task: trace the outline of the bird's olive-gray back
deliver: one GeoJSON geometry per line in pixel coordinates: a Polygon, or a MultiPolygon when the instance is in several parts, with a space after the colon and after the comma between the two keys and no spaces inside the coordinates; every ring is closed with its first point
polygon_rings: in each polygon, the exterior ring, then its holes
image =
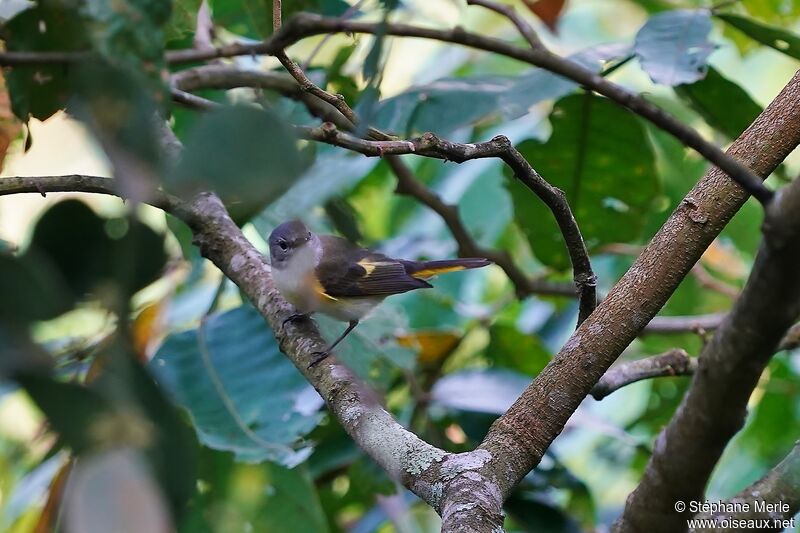
{"type": "Polygon", "coordinates": [[[294,250],[309,241],[311,237],[311,233],[307,227],[299,220],[292,220],[283,223],[276,227],[270,235],[268,240],[271,260],[273,263],[284,261],[290,257],[294,250]]]}

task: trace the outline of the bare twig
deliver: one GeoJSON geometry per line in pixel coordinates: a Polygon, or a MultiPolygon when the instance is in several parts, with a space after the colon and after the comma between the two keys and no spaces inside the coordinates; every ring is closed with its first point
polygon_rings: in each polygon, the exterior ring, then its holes
{"type": "Polygon", "coordinates": [[[523,37],[533,49],[545,50],[545,47],[529,23],[517,13],[515,7],[497,3],[490,0],[467,0],[467,5],[475,5],[480,6],[495,12],[509,19],[523,37]]]}
{"type": "MultiPolygon", "coordinates": [[[[320,92],[327,96],[320,99],[338,111],[342,114],[336,124],[328,122],[317,128],[300,127],[296,130],[301,137],[340,146],[370,156],[385,157],[398,178],[398,192],[403,192],[403,182],[407,190],[421,192],[418,187],[412,187],[413,175],[406,165],[393,155],[414,154],[459,162],[486,157],[497,157],[504,160],[514,171],[516,176],[551,208],[564,236],[573,266],[575,282],[579,298],[579,322],[591,313],[596,304],[595,279],[582,237],[563,193],[542,179],[505,137],[498,137],[487,143],[471,144],[454,143],[440,139],[432,134],[426,134],[416,139],[398,141],[378,130],[370,130],[370,138],[391,140],[366,140],[338,131],[337,124],[349,131],[355,128],[355,115],[343,99],[315,86],[311,94],[318,97],[320,92]]],[[[461,223],[454,208],[447,206],[430,193],[418,196],[441,215],[449,211],[446,221],[458,244],[461,253],[483,256],[497,261],[509,276],[521,298],[533,293],[544,294],[575,295],[576,291],[562,284],[532,280],[513,264],[508,253],[477,249],[471,237],[461,223]]],[[[225,70],[220,67],[200,67],[185,74],[178,74],[173,79],[173,86],[195,89],[201,86],[229,87],[233,78],[237,82],[255,82],[265,85],[276,81],[274,77],[261,73],[225,70]]],[[[307,78],[298,65],[286,58],[295,80],[307,78]]]]}
{"type": "Polygon", "coordinates": [[[471,236],[461,220],[456,206],[445,203],[438,195],[418,181],[408,167],[402,163],[398,157],[387,158],[388,164],[397,178],[396,193],[412,197],[438,214],[442,219],[452,235],[458,246],[458,252],[460,256],[469,257],[480,256],[489,259],[499,266],[506,274],[514,286],[517,296],[521,299],[533,294],[567,296],[576,296],[576,290],[574,285],[564,283],[552,282],[530,278],[515,263],[508,252],[504,250],[496,250],[480,247],[471,236]]]}
{"type": "Polygon", "coordinates": [[[171,88],[170,91],[172,100],[177,103],[181,104],[191,109],[205,111],[209,111],[219,107],[219,104],[205,98],[199,97],[188,92],[175,88],[171,88]]]}
{"type": "Polygon", "coordinates": [[[505,136],[498,136],[487,142],[464,144],[441,139],[429,132],[415,139],[391,141],[369,141],[338,131],[333,124],[327,123],[318,128],[298,128],[298,132],[305,138],[329,143],[371,156],[414,154],[460,163],[471,159],[499,158],[509,166],[519,180],[542,200],[552,212],[564,237],[573,267],[573,275],[579,297],[579,324],[589,316],[596,306],[596,281],[584,242],[572,213],[562,191],[552,186],[537,173],[505,136]]]}
{"type": "MultiPolygon", "coordinates": [[[[545,69],[577,82],[585,87],[605,96],[648,120],[696,151],[725,172],[746,191],[765,205],[772,198],[773,192],[765,186],[754,172],[707,141],[695,130],[640,96],[598,75],[574,62],[541,49],[517,47],[501,40],[470,33],[459,27],[449,30],[443,30],[396,23],[374,23],[322,17],[305,12],[295,16],[270,38],[260,43],[252,44],[235,43],[207,50],[179,50],[167,52],[165,56],[168,63],[175,64],[242,55],[281,54],[284,48],[306,37],[337,32],[374,34],[384,32],[390,35],[438,40],[480,49],[511,57],[545,69]]],[[[86,60],[92,57],[88,52],[0,52],[0,66],[64,63],[86,60]]]]}
{"type": "Polygon", "coordinates": [[[652,319],[643,330],[642,333],[647,334],[678,334],[690,332],[701,333],[714,330],[719,326],[727,314],[725,311],[718,313],[711,313],[703,315],[677,316],[658,316],[652,319]]]}
{"type": "Polygon", "coordinates": [[[665,353],[637,360],[625,362],[609,369],[592,389],[590,394],[598,401],[606,397],[620,388],[635,382],[656,377],[691,375],[697,367],[696,359],[690,357],[684,349],[676,348],[665,353]]]}

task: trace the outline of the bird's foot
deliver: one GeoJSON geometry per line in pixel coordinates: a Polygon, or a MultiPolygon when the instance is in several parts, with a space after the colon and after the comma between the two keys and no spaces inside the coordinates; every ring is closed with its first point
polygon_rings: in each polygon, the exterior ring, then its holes
{"type": "Polygon", "coordinates": [[[317,351],[312,353],[313,357],[312,361],[308,364],[308,369],[310,369],[327,358],[330,354],[330,350],[326,350],[324,351],[317,351]]]}
{"type": "Polygon", "coordinates": [[[305,319],[309,319],[311,315],[303,313],[293,313],[285,319],[282,323],[282,327],[285,327],[287,323],[292,323],[298,320],[305,319]]]}

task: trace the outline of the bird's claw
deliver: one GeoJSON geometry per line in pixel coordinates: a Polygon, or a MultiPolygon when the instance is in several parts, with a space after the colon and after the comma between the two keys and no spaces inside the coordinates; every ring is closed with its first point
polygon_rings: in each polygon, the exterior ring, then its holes
{"type": "Polygon", "coordinates": [[[284,319],[282,323],[282,327],[285,327],[287,323],[292,323],[298,320],[303,319],[308,319],[309,315],[302,313],[293,313],[285,319],[284,319]]]}
{"type": "Polygon", "coordinates": [[[318,351],[311,353],[314,357],[307,367],[310,369],[325,359],[330,355],[330,351],[326,350],[327,351],[318,351]]]}

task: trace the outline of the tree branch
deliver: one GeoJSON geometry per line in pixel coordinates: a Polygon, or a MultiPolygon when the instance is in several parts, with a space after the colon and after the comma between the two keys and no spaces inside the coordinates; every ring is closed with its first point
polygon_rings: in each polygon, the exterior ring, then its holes
{"type": "Polygon", "coordinates": [[[573,275],[579,298],[579,323],[591,314],[596,305],[596,281],[582,236],[563,192],[552,186],[538,174],[505,136],[498,136],[487,142],[464,144],[443,140],[429,132],[415,139],[391,141],[371,141],[358,138],[338,131],[333,124],[326,123],[318,128],[299,127],[298,132],[305,138],[340,146],[370,156],[414,154],[461,163],[472,159],[499,158],[509,166],[519,180],[542,200],[552,212],[564,238],[573,267],[573,275]]]}
{"type": "MultiPolygon", "coordinates": [[[[598,75],[576,63],[539,48],[520,48],[500,40],[467,32],[460,27],[449,30],[443,30],[396,23],[372,23],[335,18],[328,18],[306,13],[296,15],[268,40],[254,44],[235,43],[211,49],[195,49],[168,51],[164,56],[169,64],[176,64],[243,55],[282,54],[283,49],[304,38],[315,35],[341,32],[375,34],[383,32],[389,35],[430,39],[454,43],[504,55],[545,69],[572,80],[620,104],[671,134],[728,174],[734,181],[764,204],[770,202],[773,192],[762,184],[756,173],[704,139],[699,133],[640,96],[598,75]]],[[[0,66],[13,66],[39,64],[66,63],[91,59],[91,55],[85,52],[6,52],[0,54],[0,66]]]]}
{"type": "Polygon", "coordinates": [[[591,394],[595,400],[599,401],[622,387],[641,380],[659,377],[692,375],[697,367],[696,359],[690,357],[686,351],[678,347],[665,353],[637,360],[625,362],[609,369],[591,390],[591,394]]]}
{"type": "Polygon", "coordinates": [[[387,158],[387,162],[397,178],[396,193],[412,197],[439,215],[445,223],[458,246],[458,255],[465,257],[481,256],[489,259],[499,266],[506,274],[514,286],[518,298],[522,299],[532,294],[566,296],[576,297],[575,286],[566,283],[550,282],[530,278],[515,264],[509,253],[503,250],[496,250],[480,247],[471,236],[460,218],[457,206],[447,204],[434,192],[418,181],[408,167],[401,162],[398,157],[387,158]]]}
{"type": "MultiPolygon", "coordinates": [[[[221,201],[214,194],[202,193],[189,203],[158,193],[152,203],[184,221],[190,228],[202,255],[210,260],[243,291],[271,327],[282,351],[322,396],[330,410],[357,444],[395,479],[402,483],[453,524],[477,523],[502,528],[502,498],[494,480],[485,478],[482,468],[491,457],[487,452],[480,450],[458,454],[450,454],[425,442],[398,424],[382,406],[374,393],[333,356],[310,369],[308,364],[327,344],[312,321],[285,321],[294,311],[273,285],[270,267],[228,215],[221,201]],[[470,506],[461,506],[464,495],[471,495],[470,506]]],[[[74,175],[66,176],[19,178],[0,178],[0,195],[33,192],[82,192],[118,195],[116,179],[74,175]]]]}
{"type": "Polygon", "coordinates": [[[726,172],[731,178],[763,204],[768,203],[773,193],[767,188],[753,171],[706,140],[696,131],[638,95],[598,75],[576,63],[539,48],[519,48],[500,40],[469,33],[458,27],[451,30],[440,30],[396,23],[381,24],[322,17],[306,13],[300,13],[291,19],[273,38],[272,46],[283,48],[303,38],[319,34],[338,32],[375,34],[381,32],[390,35],[431,39],[469,46],[509,56],[545,69],[572,80],[612,100],[638,114],[672,135],[726,172]]]}
{"type": "MultiPolygon", "coordinates": [[[[751,520],[755,519],[778,520],[787,520],[794,516],[800,509],[800,441],[798,441],[786,457],[763,477],[725,502],[732,505],[739,504],[740,510],[736,512],[722,512],[696,515],[696,518],[714,519],[719,525],[724,520],[751,520]],[[760,512],[756,505],[764,503],[778,504],[781,509],[768,512],[760,512]]],[[[720,531],[721,527],[692,529],[693,533],[720,531]]],[[[759,531],[781,531],[785,528],[774,524],[770,527],[764,528],[758,527],[759,531]]]]}
{"type": "Polygon", "coordinates": [[[750,277],[741,295],[699,357],[699,369],[677,412],[658,438],[656,446],[640,484],[628,499],[624,514],[616,525],[616,531],[684,531],[689,513],[674,512],[674,501],[700,501],[707,480],[728,442],[744,423],[749,398],[761,375],[784,335],[800,315],[800,277],[796,274],[800,260],[800,180],[796,180],[781,190],[768,209],[763,227],[763,239],[750,277]]]}
{"type": "Polygon", "coordinates": [[[519,15],[514,7],[504,4],[499,4],[489,0],[467,0],[467,5],[475,5],[480,6],[495,12],[507,18],[517,29],[522,36],[533,49],[547,50],[536,33],[527,21],[519,15]]]}
{"type": "MultiPolygon", "coordinates": [[[[356,117],[344,100],[337,97],[339,117],[336,124],[326,123],[316,128],[300,127],[296,130],[301,137],[342,147],[373,157],[385,157],[400,181],[407,184],[414,179],[410,169],[395,155],[412,154],[460,162],[478,158],[497,157],[504,160],[515,172],[515,176],[545,202],[553,213],[564,236],[573,266],[575,283],[579,297],[579,322],[589,316],[596,304],[596,282],[582,237],[563,193],[542,179],[505,137],[498,137],[485,143],[471,144],[454,143],[440,139],[430,133],[412,140],[396,140],[377,130],[369,130],[370,137],[377,140],[367,140],[338,131],[336,125],[343,125],[345,130],[354,130],[356,117]],[[342,107],[347,115],[342,115],[342,107]]],[[[461,253],[482,256],[498,261],[509,276],[519,295],[523,297],[535,292],[541,294],[575,295],[576,291],[563,285],[532,280],[516,267],[507,254],[488,250],[478,250],[453,208],[444,204],[429,191],[424,196],[429,206],[435,205],[438,213],[453,213],[446,220],[458,244],[461,253]]],[[[259,86],[280,84],[276,76],[264,76],[254,72],[237,72],[218,68],[200,67],[186,74],[180,73],[173,78],[173,86],[191,89],[210,86],[220,88],[247,82],[256,82],[259,86]]],[[[295,81],[305,76],[296,64],[292,63],[295,81]]],[[[325,98],[329,112],[333,109],[330,98],[325,98]]],[[[420,193],[418,184],[413,190],[420,193]]],[[[291,95],[305,94],[296,91],[291,95]]],[[[290,92],[286,86],[283,91],[290,92]]]]}
{"type": "MultiPolygon", "coordinates": [[[[747,194],[716,168],[712,168],[688,194],[626,273],[593,313],[580,327],[507,412],[494,423],[480,448],[492,452],[493,459],[487,467],[502,474],[499,479],[501,489],[506,496],[520,479],[537,464],[552,441],[562,430],[568,419],[596,383],[619,355],[651,320],[725,225],[747,199],[747,194]]],[[[765,177],[800,143],[800,75],[798,73],[756,120],[730,147],[729,156],[738,158],[765,177]]]]}

